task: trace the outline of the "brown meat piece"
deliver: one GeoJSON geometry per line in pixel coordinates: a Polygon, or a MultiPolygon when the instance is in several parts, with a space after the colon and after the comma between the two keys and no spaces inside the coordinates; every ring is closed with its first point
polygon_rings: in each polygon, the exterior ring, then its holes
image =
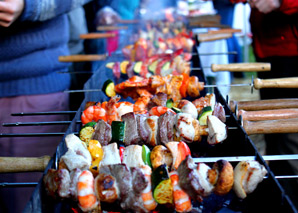
{"type": "Polygon", "coordinates": [[[149,130],[147,129],[145,125],[145,121],[148,116],[144,114],[136,114],[135,117],[136,115],[137,125],[138,133],[142,141],[146,142],[148,140],[149,136],[149,130]]]}
{"type": "Polygon", "coordinates": [[[223,107],[220,103],[217,102],[214,107],[214,109],[212,113],[212,115],[216,116],[217,117],[224,123],[226,122],[226,116],[225,111],[223,107]]]}
{"type": "Polygon", "coordinates": [[[118,199],[119,195],[119,190],[117,184],[117,183],[114,177],[108,174],[102,173],[95,178],[95,183],[94,185],[97,198],[101,201],[105,202],[112,203],[118,199]]]}
{"type": "Polygon", "coordinates": [[[165,93],[160,92],[156,94],[151,98],[149,105],[148,103],[148,108],[150,109],[155,106],[166,106],[167,98],[167,94],[165,93]]]}
{"type": "Polygon", "coordinates": [[[141,140],[140,135],[139,137],[138,131],[137,122],[135,114],[132,112],[128,113],[127,113],[121,116],[121,119],[126,122],[125,135],[124,141],[125,145],[127,145],[138,144],[141,140]]]}
{"type": "Polygon", "coordinates": [[[106,122],[100,119],[95,126],[95,128],[91,138],[93,140],[98,140],[103,146],[108,145],[108,144],[111,140],[112,137],[111,132],[111,126],[106,122]]]}
{"type": "Polygon", "coordinates": [[[43,182],[45,187],[45,189],[48,195],[54,198],[65,198],[69,197],[70,193],[69,191],[70,185],[70,176],[68,170],[64,169],[54,170],[56,169],[49,169],[47,173],[43,178],[43,182]]]}
{"type": "Polygon", "coordinates": [[[124,164],[116,164],[114,165],[110,165],[104,166],[100,168],[99,174],[103,173],[112,175],[116,180],[119,189],[120,201],[120,205],[123,210],[131,210],[134,212],[147,212],[143,205],[142,200],[140,196],[141,191],[146,188],[148,183],[146,180],[144,175],[140,169],[135,167],[129,168],[124,164]]]}
{"type": "Polygon", "coordinates": [[[175,117],[175,113],[171,112],[172,111],[167,111],[167,112],[160,116],[158,120],[158,129],[160,140],[161,143],[165,144],[169,142],[169,141],[173,141],[174,133],[174,129],[175,117]]]}
{"type": "Polygon", "coordinates": [[[178,168],[177,173],[178,171],[179,180],[179,184],[183,190],[185,190],[192,199],[196,200],[200,200],[202,199],[201,194],[203,194],[204,190],[201,185],[200,182],[198,174],[196,168],[197,167],[192,158],[191,158],[189,154],[181,163],[178,168]]]}
{"type": "Polygon", "coordinates": [[[78,168],[75,169],[70,172],[70,180],[71,180],[69,189],[70,195],[71,196],[73,200],[77,200],[77,185],[78,179],[80,175],[83,172],[78,168]]]}

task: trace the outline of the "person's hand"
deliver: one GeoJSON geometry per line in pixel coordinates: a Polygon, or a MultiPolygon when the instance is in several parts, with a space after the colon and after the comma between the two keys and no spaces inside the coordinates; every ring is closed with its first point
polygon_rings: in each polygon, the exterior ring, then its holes
{"type": "Polygon", "coordinates": [[[250,0],[250,4],[252,8],[256,8],[261,12],[266,14],[271,12],[279,8],[280,6],[280,0],[250,0]]]}
{"type": "Polygon", "coordinates": [[[96,25],[111,25],[117,23],[120,19],[119,15],[110,7],[107,7],[107,6],[98,11],[98,12],[96,16],[96,25]]]}
{"type": "Polygon", "coordinates": [[[6,0],[2,1],[0,0],[0,26],[7,27],[8,27],[21,15],[24,8],[24,0],[6,0]]]}

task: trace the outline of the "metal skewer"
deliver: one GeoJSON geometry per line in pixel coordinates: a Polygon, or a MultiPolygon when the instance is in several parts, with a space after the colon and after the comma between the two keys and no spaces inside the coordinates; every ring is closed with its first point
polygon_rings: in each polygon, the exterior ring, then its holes
{"type": "MultiPolygon", "coordinates": [[[[1,188],[8,187],[33,187],[37,186],[38,182],[26,182],[14,183],[2,182],[4,183],[0,183],[0,188],[3,187],[1,188]]],[[[279,179],[298,179],[298,175],[281,175],[277,176],[274,176],[274,178],[279,179]]],[[[268,179],[270,177],[266,176],[265,175],[264,179],[268,179]]]]}
{"type": "Polygon", "coordinates": [[[78,111],[51,111],[49,112],[24,112],[16,113],[12,113],[11,116],[28,116],[43,115],[52,115],[67,114],[74,114],[78,111]]]}
{"type": "Polygon", "coordinates": [[[37,182],[24,182],[16,183],[2,182],[4,183],[0,183],[0,187],[8,187],[6,188],[11,187],[34,187],[39,183],[37,182]]]}
{"type": "MultiPolygon", "coordinates": [[[[298,78],[296,77],[289,78],[269,79],[264,80],[259,78],[253,79],[253,75],[252,78],[252,82],[250,83],[236,84],[231,84],[211,85],[204,85],[204,88],[224,87],[243,86],[249,86],[251,87],[251,91],[253,94],[253,89],[272,88],[298,88],[298,78]]],[[[63,91],[67,93],[84,92],[94,92],[103,91],[100,89],[87,89],[85,90],[69,90],[63,91]]]]}
{"type": "MultiPolygon", "coordinates": [[[[234,157],[207,157],[193,158],[195,163],[213,163],[217,161],[222,159],[226,160],[230,162],[235,162],[251,160],[255,160],[256,156],[236,156],[234,157]]],[[[298,160],[298,154],[292,154],[288,155],[266,155],[262,156],[263,159],[268,161],[285,160],[298,160]]],[[[37,185],[39,183],[35,182],[26,182],[14,183],[2,182],[4,183],[0,183],[0,187],[32,187],[37,185]]],[[[277,179],[297,179],[298,175],[281,175],[279,176],[273,176],[277,179]]],[[[270,177],[266,176],[263,178],[266,179],[270,177]]]]}
{"type": "MultiPolygon", "coordinates": [[[[61,136],[65,135],[65,132],[55,132],[53,133],[0,133],[0,138],[3,137],[33,137],[50,136],[61,136]]],[[[78,134],[78,132],[73,132],[73,134],[78,134]]]]}
{"type": "MultiPolygon", "coordinates": [[[[51,125],[67,125],[71,123],[73,121],[51,121],[47,122],[24,122],[8,123],[4,123],[1,125],[7,127],[18,126],[34,126],[51,125]]],[[[76,123],[81,123],[81,121],[76,121],[76,123]]]]}
{"type": "MultiPolygon", "coordinates": [[[[255,160],[256,158],[256,156],[234,156],[230,157],[205,157],[193,158],[194,162],[197,163],[212,163],[222,159],[226,160],[230,162],[235,162],[251,160],[255,160]]],[[[266,161],[286,160],[298,160],[298,154],[290,154],[286,155],[265,155],[261,157],[266,161]]]]}

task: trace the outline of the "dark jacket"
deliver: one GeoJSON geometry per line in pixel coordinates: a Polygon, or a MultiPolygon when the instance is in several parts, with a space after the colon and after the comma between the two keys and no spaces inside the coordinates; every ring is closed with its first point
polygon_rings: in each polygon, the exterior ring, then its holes
{"type": "Polygon", "coordinates": [[[251,28],[253,35],[253,44],[255,55],[260,58],[275,56],[298,56],[298,0],[283,0],[280,8],[277,10],[268,14],[261,13],[256,9],[252,9],[251,14],[250,20],[251,24],[251,28]]]}

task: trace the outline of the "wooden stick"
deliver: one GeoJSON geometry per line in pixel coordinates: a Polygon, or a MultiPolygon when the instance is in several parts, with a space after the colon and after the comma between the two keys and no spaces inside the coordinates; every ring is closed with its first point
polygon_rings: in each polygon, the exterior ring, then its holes
{"type": "Polygon", "coordinates": [[[292,119],[270,120],[268,121],[243,121],[243,127],[248,135],[259,134],[264,134],[283,133],[298,133],[298,118],[294,118],[292,119]]]}
{"type": "Polygon", "coordinates": [[[63,56],[59,56],[59,61],[62,62],[77,62],[94,61],[100,61],[105,60],[107,56],[106,54],[101,54],[103,55],[75,55],[63,56]]]}
{"type": "Polygon", "coordinates": [[[269,63],[232,63],[230,64],[212,64],[211,66],[211,70],[214,72],[222,71],[239,72],[249,72],[266,71],[270,71],[271,69],[271,64],[269,63]]]}
{"type": "Polygon", "coordinates": [[[201,42],[205,42],[218,40],[230,38],[232,37],[232,33],[228,33],[214,34],[210,34],[206,33],[204,34],[200,34],[196,35],[198,36],[198,41],[201,42]]]}
{"type": "Polygon", "coordinates": [[[255,89],[268,88],[298,88],[298,77],[293,77],[291,78],[285,78],[267,79],[260,79],[258,78],[254,79],[254,87],[255,89]]]}
{"type": "Polygon", "coordinates": [[[298,99],[293,98],[291,99],[271,99],[267,100],[247,101],[237,101],[231,100],[229,104],[230,107],[233,112],[235,112],[236,104],[239,110],[242,109],[247,111],[262,110],[278,109],[293,108],[298,108],[298,99]]]}
{"type": "Polygon", "coordinates": [[[281,109],[269,110],[251,111],[246,111],[241,109],[237,114],[238,114],[238,119],[241,115],[243,120],[251,121],[272,120],[288,119],[293,118],[298,118],[298,109],[281,109]]]}
{"type": "Polygon", "coordinates": [[[50,156],[44,156],[42,157],[0,157],[0,173],[5,173],[24,172],[43,172],[46,168],[51,158],[50,156]]]}
{"type": "Polygon", "coordinates": [[[82,34],[80,35],[80,39],[94,39],[107,38],[114,37],[117,35],[114,33],[88,33],[86,34],[82,34]]]}
{"type": "Polygon", "coordinates": [[[120,30],[124,30],[128,29],[128,26],[98,26],[97,29],[99,31],[109,31],[120,30]]]}
{"type": "Polygon", "coordinates": [[[208,30],[208,33],[210,34],[214,34],[229,33],[240,33],[243,31],[240,29],[236,29],[228,28],[224,28],[226,29],[212,30],[208,30]]]}
{"type": "Polygon", "coordinates": [[[123,19],[120,20],[116,23],[125,24],[135,24],[140,23],[140,20],[134,20],[136,19],[132,20],[121,20],[123,19]]]}

